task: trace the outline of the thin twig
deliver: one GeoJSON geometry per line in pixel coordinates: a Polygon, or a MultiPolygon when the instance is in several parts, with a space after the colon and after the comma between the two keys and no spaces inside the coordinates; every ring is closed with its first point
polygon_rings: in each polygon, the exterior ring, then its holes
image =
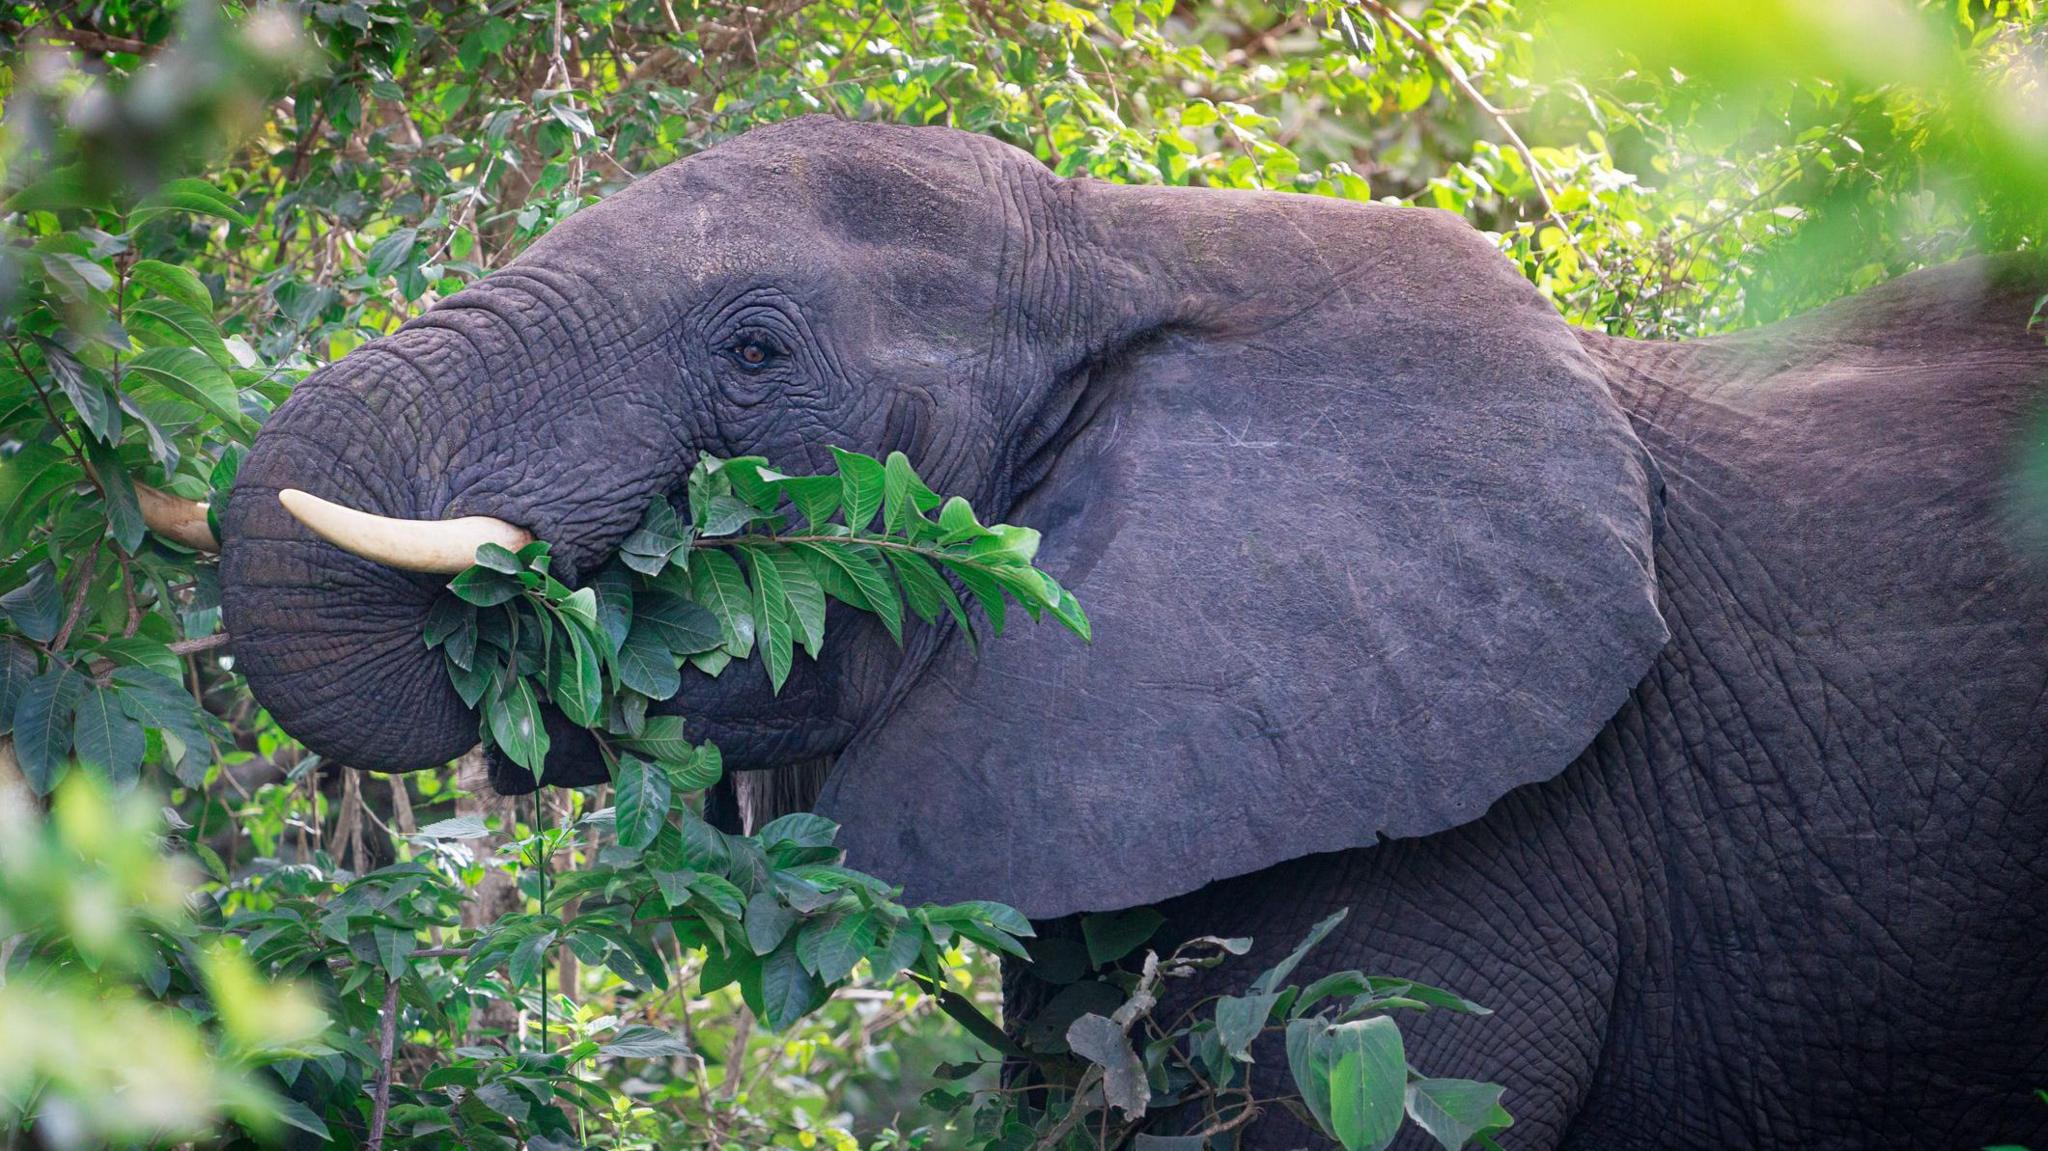
{"type": "Polygon", "coordinates": [[[59,651],[64,648],[81,619],[87,598],[97,571],[97,566],[102,544],[102,540],[95,540],[93,547],[88,553],[80,575],[74,597],[61,629],[53,639],[49,651],[59,651]]]}
{"type": "Polygon", "coordinates": [[[1443,72],[1460,94],[1493,122],[1523,161],[1547,218],[1560,229],[1566,243],[1594,273],[1603,285],[1611,289],[1612,285],[1600,264],[1579,247],[1568,224],[1558,209],[1539,163],[1506,114],[1481,93],[1458,63],[1445,53],[1418,28],[1381,0],[1351,0],[1355,4],[1383,20],[1408,39],[1443,72]]]}
{"type": "Polygon", "coordinates": [[[178,655],[185,655],[227,646],[233,641],[227,632],[216,632],[206,636],[190,639],[175,641],[167,645],[169,651],[178,655]]]}

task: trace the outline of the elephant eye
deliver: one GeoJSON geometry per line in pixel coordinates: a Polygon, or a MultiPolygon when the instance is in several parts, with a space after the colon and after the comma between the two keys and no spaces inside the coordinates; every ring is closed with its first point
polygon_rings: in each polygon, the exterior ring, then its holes
{"type": "Polygon", "coordinates": [[[749,371],[758,371],[772,364],[783,355],[783,349],[775,342],[766,336],[749,334],[738,337],[730,346],[728,353],[731,359],[742,368],[749,371]]]}

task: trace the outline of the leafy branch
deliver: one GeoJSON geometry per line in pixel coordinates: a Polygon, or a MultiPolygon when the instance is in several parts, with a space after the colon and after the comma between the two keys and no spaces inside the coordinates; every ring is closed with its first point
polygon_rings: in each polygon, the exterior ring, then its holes
{"type": "Polygon", "coordinates": [[[756,457],[702,460],[687,477],[687,515],[657,497],[613,559],[584,588],[570,589],[550,574],[550,546],[539,540],[515,552],[487,544],[431,611],[425,630],[463,700],[481,711],[480,738],[540,778],[550,747],[540,708],[545,701],[591,733],[608,769],[617,802],[585,821],[612,827],[620,854],[610,865],[564,875],[537,912],[502,918],[470,950],[468,979],[505,966],[515,986],[537,975],[559,944],[639,985],[665,987],[665,967],[647,932],[663,927],[685,947],[706,952],[703,991],[737,982],[748,1005],[771,1027],[782,1030],[818,1006],[864,962],[881,978],[907,970],[933,986],[944,980],[943,951],[959,938],[1019,957],[1032,927],[1017,911],[989,901],[909,909],[886,882],[840,866],[835,824],[811,813],[784,816],[749,836],[726,835],[703,820],[698,796],[724,773],[719,748],[686,739],[682,716],[648,711],[679,693],[685,665],[715,677],[737,660],[760,657],[776,690],[787,680],[798,646],[815,659],[824,646],[828,598],[876,616],[900,643],[905,610],[929,623],[945,615],[971,626],[947,572],[974,598],[997,633],[1012,602],[1036,619],[1048,615],[1085,638],[1087,619],[1071,594],[1034,566],[1038,533],[1009,525],[984,526],[964,499],[940,500],[899,452],[884,461],[835,450],[836,475],[784,476],[756,457]],[[576,916],[566,920],[558,910],[580,899],[576,916]]]}

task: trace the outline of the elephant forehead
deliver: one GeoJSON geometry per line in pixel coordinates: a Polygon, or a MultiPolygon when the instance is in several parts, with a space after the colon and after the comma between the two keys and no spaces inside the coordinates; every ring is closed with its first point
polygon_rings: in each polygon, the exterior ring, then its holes
{"type": "Polygon", "coordinates": [[[1028,158],[993,142],[951,131],[916,132],[835,123],[822,131],[798,125],[753,133],[673,163],[565,222],[531,248],[529,259],[581,259],[599,268],[656,271],[693,278],[815,270],[865,254],[884,256],[890,265],[912,258],[927,275],[963,276],[992,266],[1013,233],[1030,222],[1032,206],[1045,200],[1026,191],[1052,178],[1028,158]]]}

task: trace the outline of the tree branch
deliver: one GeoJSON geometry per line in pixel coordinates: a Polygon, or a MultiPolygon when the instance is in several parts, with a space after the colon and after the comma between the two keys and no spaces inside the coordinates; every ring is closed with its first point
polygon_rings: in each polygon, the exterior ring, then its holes
{"type": "Polygon", "coordinates": [[[143,41],[111,35],[90,29],[55,27],[47,25],[25,26],[17,21],[0,21],[0,31],[17,38],[38,37],[70,44],[84,51],[102,53],[116,52],[140,55],[146,55],[155,51],[157,46],[143,41]]]}
{"type": "Polygon", "coordinates": [[[177,655],[185,655],[226,646],[232,642],[231,636],[225,632],[217,632],[212,634],[198,638],[175,641],[167,645],[169,651],[177,655]]]}
{"type": "Polygon", "coordinates": [[[1603,268],[1576,243],[1570,227],[1556,207],[1553,196],[1538,161],[1504,112],[1495,106],[1476,87],[1460,65],[1445,53],[1418,28],[1381,0],[1350,0],[1394,28],[1413,44],[1444,73],[1456,90],[1470,103],[1493,122],[1523,162],[1547,217],[1563,234],[1565,242],[1593,272],[1604,286],[1613,287],[1603,268]]]}
{"type": "Polygon", "coordinates": [[[367,1146],[368,1151],[382,1151],[387,1126],[399,1005],[400,981],[387,975],[387,987],[384,999],[381,1025],[379,1054],[380,1066],[374,1089],[373,1110],[367,1146]]]}

